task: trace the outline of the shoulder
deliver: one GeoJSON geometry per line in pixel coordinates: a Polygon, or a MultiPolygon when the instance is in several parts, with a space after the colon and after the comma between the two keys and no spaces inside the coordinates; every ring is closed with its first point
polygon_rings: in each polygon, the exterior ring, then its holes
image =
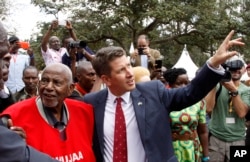
{"type": "Polygon", "coordinates": [[[136,88],[141,89],[145,89],[149,88],[152,89],[150,88],[163,87],[161,86],[165,87],[163,83],[158,80],[153,80],[151,81],[144,82],[138,83],[136,84],[136,88]]]}
{"type": "Polygon", "coordinates": [[[93,111],[93,106],[82,101],[77,100],[73,99],[67,99],[69,98],[65,99],[65,101],[64,101],[68,110],[70,114],[74,114],[74,115],[78,114],[78,115],[82,114],[86,114],[90,115],[90,117],[94,114],[93,111]]]}
{"type": "Polygon", "coordinates": [[[8,114],[12,116],[19,116],[20,114],[24,114],[29,111],[29,112],[34,108],[36,107],[35,98],[36,97],[28,99],[12,104],[14,105],[12,105],[10,106],[1,113],[4,114],[8,114]]]}
{"type": "Polygon", "coordinates": [[[160,55],[160,54],[159,50],[154,49],[150,48],[150,53],[154,55],[160,55]]]}
{"type": "Polygon", "coordinates": [[[136,88],[137,89],[133,90],[133,93],[137,91],[139,91],[142,95],[151,96],[151,95],[160,97],[161,96],[167,91],[164,84],[161,81],[157,80],[153,80],[151,81],[138,83],[136,84],[136,88]]]}
{"type": "Polygon", "coordinates": [[[81,106],[88,107],[92,107],[92,106],[86,103],[81,100],[72,99],[68,98],[67,97],[64,101],[66,104],[67,105],[71,107],[83,107],[81,106]]]}
{"type": "Polygon", "coordinates": [[[99,100],[106,97],[108,93],[108,92],[107,88],[101,90],[100,91],[88,93],[84,95],[83,100],[86,101],[95,100],[99,100]]]}
{"type": "Polygon", "coordinates": [[[250,87],[249,87],[243,83],[241,83],[240,82],[239,91],[248,92],[250,93],[250,87]]]}

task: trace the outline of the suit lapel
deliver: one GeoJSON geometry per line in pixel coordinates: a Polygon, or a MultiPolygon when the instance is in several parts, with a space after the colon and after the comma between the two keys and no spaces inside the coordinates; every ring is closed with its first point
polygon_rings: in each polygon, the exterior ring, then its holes
{"type": "Polygon", "coordinates": [[[141,138],[143,143],[144,143],[143,139],[145,139],[145,135],[146,127],[145,119],[146,109],[145,98],[141,96],[141,93],[136,89],[132,91],[131,90],[131,95],[134,109],[136,118],[138,125],[138,126],[140,133],[141,138]]]}
{"type": "Polygon", "coordinates": [[[96,97],[96,101],[94,106],[95,108],[95,116],[96,126],[97,124],[96,129],[97,133],[99,141],[100,141],[101,149],[101,150],[103,154],[104,144],[103,142],[102,142],[104,138],[104,133],[103,135],[104,129],[103,131],[104,116],[105,108],[108,92],[107,90],[103,90],[105,91],[101,91],[104,93],[100,93],[99,96],[96,97]]]}

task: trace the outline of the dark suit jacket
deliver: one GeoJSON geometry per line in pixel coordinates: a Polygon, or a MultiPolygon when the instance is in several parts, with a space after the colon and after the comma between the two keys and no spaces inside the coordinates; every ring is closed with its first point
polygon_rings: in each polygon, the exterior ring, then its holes
{"type": "MultiPolygon", "coordinates": [[[[147,158],[149,162],[177,162],[177,159],[174,155],[172,144],[172,136],[171,134],[169,112],[175,110],[180,110],[193,104],[199,101],[218,83],[222,76],[212,71],[205,65],[201,70],[197,77],[191,81],[189,85],[183,88],[170,89],[166,89],[164,85],[159,81],[153,81],[137,84],[135,89],[131,91],[131,96],[142,142],[147,158]]],[[[94,93],[86,94],[83,99],[84,101],[93,105],[95,116],[95,127],[94,148],[97,160],[99,162],[103,161],[103,153],[104,149],[103,136],[103,125],[105,106],[108,93],[107,89],[94,93]]]]}
{"type": "Polygon", "coordinates": [[[0,98],[0,113],[4,111],[6,108],[15,103],[15,100],[13,95],[10,91],[9,89],[10,94],[8,98],[0,98]]]}
{"type": "Polygon", "coordinates": [[[25,141],[17,134],[14,132],[10,130],[5,127],[1,126],[1,122],[0,125],[0,161],[3,162],[58,162],[58,161],[51,158],[47,155],[37,151],[31,147],[26,145],[25,141]]]}

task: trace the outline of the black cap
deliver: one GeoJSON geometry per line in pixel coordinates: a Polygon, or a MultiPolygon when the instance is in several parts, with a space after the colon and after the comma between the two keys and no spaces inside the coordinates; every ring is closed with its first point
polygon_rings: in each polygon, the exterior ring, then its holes
{"type": "Polygon", "coordinates": [[[15,36],[11,36],[8,40],[9,40],[9,43],[13,43],[20,40],[19,39],[19,38],[15,36]]]}
{"type": "Polygon", "coordinates": [[[243,61],[241,60],[235,60],[227,62],[227,66],[229,67],[229,70],[234,70],[241,69],[244,65],[243,61]]]}

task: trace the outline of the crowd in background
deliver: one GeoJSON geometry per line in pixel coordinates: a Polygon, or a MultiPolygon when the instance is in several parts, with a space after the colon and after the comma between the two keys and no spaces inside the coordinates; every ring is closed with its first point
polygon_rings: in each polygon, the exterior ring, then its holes
{"type": "Polygon", "coordinates": [[[146,34],[138,36],[137,47],[130,57],[126,57],[126,53],[121,47],[105,47],[94,53],[85,42],[78,41],[71,22],[67,21],[65,27],[70,34],[61,40],[57,36],[51,35],[52,31],[58,27],[58,21],[53,21],[43,37],[41,44],[41,54],[46,66],[40,75],[35,65],[34,54],[31,48],[23,49],[20,39],[15,36],[9,36],[8,41],[9,45],[8,51],[1,55],[2,61],[1,70],[3,82],[0,91],[0,123],[4,123],[9,128],[23,138],[27,144],[59,161],[87,161],[92,162],[97,161],[146,162],[162,161],[185,162],[222,162],[230,160],[230,146],[243,145],[250,145],[250,114],[248,113],[250,104],[250,79],[242,82],[241,78],[245,71],[250,76],[250,65],[246,65],[243,59],[236,56],[236,51],[227,52],[231,46],[243,45],[240,39],[231,40],[233,31],[227,36],[215,55],[206,62],[204,66],[200,68],[195,79],[189,80],[186,69],[180,68],[167,69],[163,64],[163,57],[158,50],[150,48],[150,41],[146,34]],[[116,130],[118,123],[121,132],[116,130]],[[119,140],[115,140],[117,136],[121,136],[119,140]]]}

